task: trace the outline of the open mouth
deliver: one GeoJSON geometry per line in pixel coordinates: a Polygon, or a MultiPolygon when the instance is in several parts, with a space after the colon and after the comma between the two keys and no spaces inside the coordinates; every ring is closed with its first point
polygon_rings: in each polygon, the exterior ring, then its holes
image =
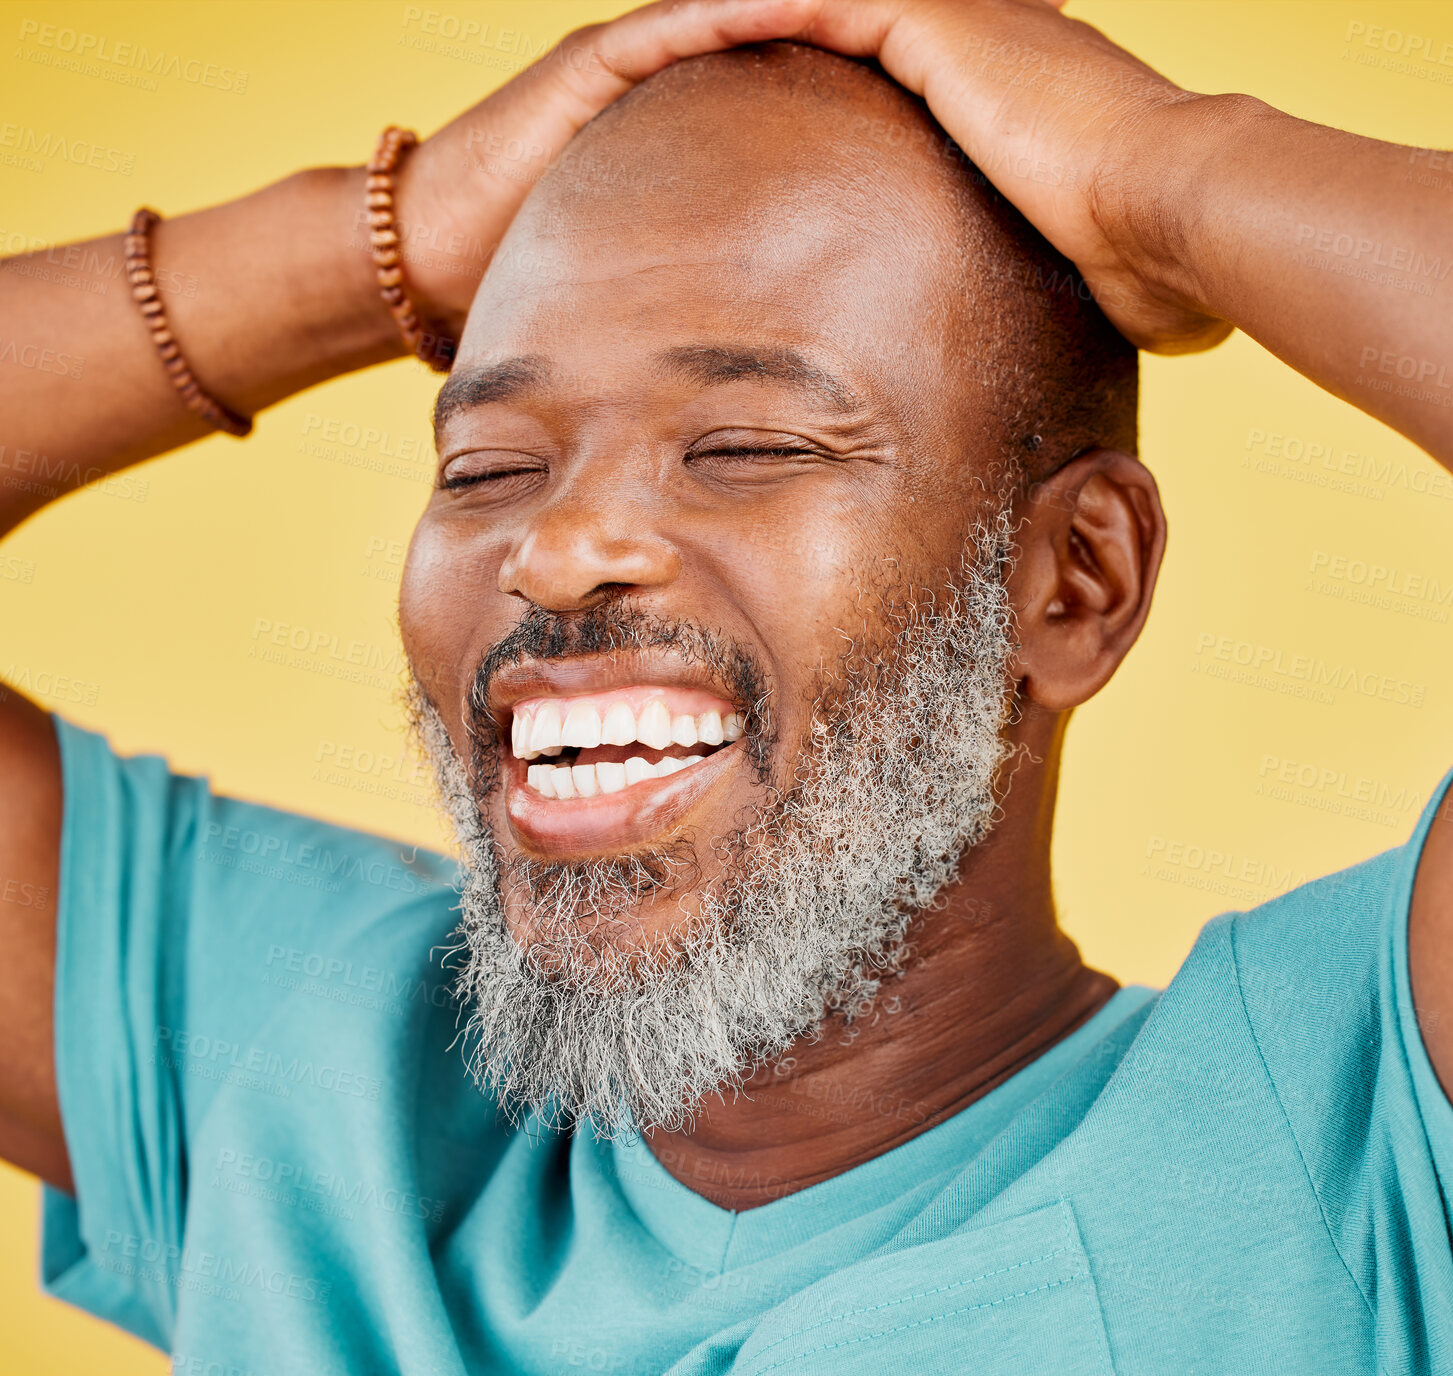
{"type": "Polygon", "coordinates": [[[743,718],[729,702],[703,690],[661,685],[634,685],[588,695],[529,698],[514,704],[510,728],[511,755],[525,763],[524,786],[541,799],[560,802],[616,794],[696,768],[744,735],[743,718]]]}

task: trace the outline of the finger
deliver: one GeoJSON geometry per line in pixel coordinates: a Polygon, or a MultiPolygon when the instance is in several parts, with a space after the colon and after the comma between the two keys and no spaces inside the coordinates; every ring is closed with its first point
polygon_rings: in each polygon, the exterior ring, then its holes
{"type": "Polygon", "coordinates": [[[588,26],[567,35],[552,50],[496,91],[485,103],[455,120],[455,126],[472,124],[484,109],[492,129],[557,151],[573,134],[634,85],[679,59],[789,34],[809,22],[824,0],[661,0],[606,23],[588,26]]]}
{"type": "Polygon", "coordinates": [[[745,44],[795,36],[810,24],[822,8],[826,0],[658,0],[599,28],[596,46],[602,60],[622,78],[636,83],[676,60],[745,44]]]}
{"type": "Polygon", "coordinates": [[[642,80],[678,60],[746,44],[794,36],[811,23],[825,0],[683,0],[660,0],[610,22],[571,33],[536,65],[537,78],[561,89],[576,101],[583,123],[642,80]]]}

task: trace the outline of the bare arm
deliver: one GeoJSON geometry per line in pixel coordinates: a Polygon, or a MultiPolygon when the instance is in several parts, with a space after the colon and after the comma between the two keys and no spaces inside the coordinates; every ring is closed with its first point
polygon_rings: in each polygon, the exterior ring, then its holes
{"type": "MultiPolygon", "coordinates": [[[[169,283],[197,282],[196,294],[166,293],[168,315],[203,386],[246,414],[334,374],[403,353],[392,320],[372,289],[368,255],[346,249],[361,174],[336,170],[304,173],[240,201],[158,226],[153,258],[169,283]]],[[[0,493],[0,532],[75,485],[76,474],[101,476],[209,433],[177,400],[128,292],[113,287],[103,295],[75,291],[23,273],[24,259],[0,263],[0,316],[39,367],[0,367],[0,412],[14,457],[0,493]],[[83,360],[78,378],[67,367],[48,372],[45,359],[83,360]]],[[[0,1155],[66,1189],[71,1186],[53,1075],[52,1008],[62,795],[57,741],[48,715],[18,692],[0,686],[0,981],[0,1155]]],[[[120,235],[96,243],[83,262],[118,261],[120,235]]]]}
{"type": "Polygon", "coordinates": [[[1043,0],[817,0],[799,34],[808,41],[852,55],[875,56],[900,83],[924,97],[938,121],[1005,196],[1080,270],[1106,315],[1139,347],[1168,354],[1208,347],[1239,327],[1310,379],[1408,436],[1445,464],[1453,467],[1453,222],[1445,194],[1412,175],[1431,154],[1301,121],[1246,96],[1204,96],[1181,89],[1087,25],[1063,16],[1043,0]]]}
{"type": "Polygon", "coordinates": [[[1152,288],[1196,311],[1237,326],[1308,378],[1408,437],[1445,466],[1453,468],[1453,225],[1446,194],[1430,189],[1412,175],[1430,150],[1395,145],[1302,121],[1245,96],[1219,96],[1180,104],[1165,110],[1163,160],[1150,164],[1136,143],[1121,156],[1140,165],[1113,194],[1121,203],[1113,218],[1129,230],[1139,268],[1152,288]]]}
{"type": "MultiPolygon", "coordinates": [[[[201,386],[232,409],[248,415],[327,378],[404,354],[392,320],[380,299],[357,219],[364,195],[362,168],[305,171],[236,202],[163,223],[153,232],[153,258],[170,324],[201,386]]],[[[651,6],[567,37],[554,51],[409,154],[396,181],[399,221],[423,229],[432,243],[496,244],[533,183],[576,130],[633,84],[677,58],[772,36],[791,0],[688,0],[651,6]]],[[[179,403],[128,293],[115,287],[95,296],[28,273],[24,258],[0,261],[0,345],[12,339],[33,366],[14,366],[0,353],[0,439],[18,459],[0,488],[0,537],[64,491],[195,440],[209,432],[179,403]]],[[[53,1073],[52,1004],[62,793],[57,741],[48,715],[20,694],[0,684],[0,1155],[65,1189],[72,1186],[53,1073]]],[[[404,245],[404,280],[423,315],[459,332],[488,256],[420,254],[404,245]]],[[[119,234],[93,243],[80,263],[121,259],[119,234]]]]}
{"type": "Polygon", "coordinates": [[[61,781],[57,745],[50,719],[40,708],[14,692],[0,687],[0,850],[0,1034],[7,1040],[0,1062],[0,1156],[64,1189],[71,1185],[54,1082],[52,1004],[58,859],[61,818],[61,781]]]}
{"type": "MultiPolygon", "coordinates": [[[[402,344],[372,281],[372,262],[356,242],[355,215],[364,195],[361,168],[306,171],[233,203],[160,223],[153,232],[153,254],[169,322],[202,386],[232,408],[248,415],[328,377],[403,354],[402,344]]],[[[122,234],[81,246],[81,274],[109,287],[103,295],[74,289],[26,271],[42,254],[0,261],[0,318],[37,367],[0,366],[0,407],[7,446],[37,456],[22,469],[31,480],[0,488],[0,532],[6,531],[85,475],[103,475],[206,436],[211,430],[179,403],[125,283],[107,282],[101,269],[122,257],[122,234]]]]}

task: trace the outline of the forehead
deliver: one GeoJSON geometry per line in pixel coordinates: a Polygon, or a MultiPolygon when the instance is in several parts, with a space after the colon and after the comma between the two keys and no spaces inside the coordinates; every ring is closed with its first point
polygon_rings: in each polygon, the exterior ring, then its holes
{"type": "Polygon", "coordinates": [[[944,381],[961,348],[965,311],[959,244],[951,203],[930,188],[893,180],[840,147],[830,158],[765,159],[753,138],[707,159],[649,141],[631,163],[613,157],[574,166],[564,161],[526,205],[493,259],[474,301],[459,360],[475,368],[511,356],[549,359],[557,377],[633,377],[665,353],[710,342],[728,348],[790,352],[851,381],[855,390],[892,395],[944,381]]]}

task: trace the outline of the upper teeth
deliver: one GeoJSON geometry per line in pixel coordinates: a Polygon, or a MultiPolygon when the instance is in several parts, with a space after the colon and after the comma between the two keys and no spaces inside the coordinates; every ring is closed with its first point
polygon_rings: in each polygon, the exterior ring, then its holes
{"type": "Polygon", "coordinates": [[[559,754],[564,747],[594,748],[601,745],[623,745],[638,742],[657,750],[671,745],[720,744],[737,740],[745,733],[741,715],[710,710],[699,715],[672,715],[665,701],[653,697],[636,714],[625,701],[618,701],[608,707],[603,718],[595,705],[582,700],[570,705],[563,718],[559,704],[549,702],[515,711],[510,732],[514,756],[528,760],[559,754]]]}

